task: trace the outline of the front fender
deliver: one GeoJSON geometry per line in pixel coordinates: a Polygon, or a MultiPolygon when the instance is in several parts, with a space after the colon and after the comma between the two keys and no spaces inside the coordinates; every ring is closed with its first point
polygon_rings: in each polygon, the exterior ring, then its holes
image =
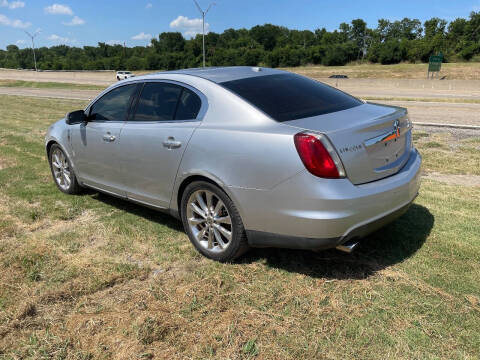
{"type": "Polygon", "coordinates": [[[65,119],[61,119],[53,124],[48,128],[47,133],[45,137],[45,149],[47,158],[48,160],[48,152],[51,145],[55,143],[59,146],[66,155],[69,160],[72,167],[75,173],[78,174],[75,166],[73,154],[72,149],[69,142],[68,136],[69,126],[65,123],[65,119]]]}

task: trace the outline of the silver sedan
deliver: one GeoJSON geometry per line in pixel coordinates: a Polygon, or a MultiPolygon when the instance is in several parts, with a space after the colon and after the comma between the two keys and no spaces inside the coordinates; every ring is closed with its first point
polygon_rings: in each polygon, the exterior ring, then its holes
{"type": "Polygon", "coordinates": [[[172,71],[127,79],[108,88],[96,97],[85,109],[71,112],[48,129],[45,146],[55,183],[61,191],[71,194],[88,187],[172,214],[182,220],[185,230],[196,249],[210,259],[229,261],[241,255],[250,247],[282,247],[320,250],[334,247],[350,252],[359,240],[404,213],[419,191],[421,158],[412,143],[411,124],[406,109],[364,102],[327,85],[292,73],[267,68],[227,67],[172,71]]]}

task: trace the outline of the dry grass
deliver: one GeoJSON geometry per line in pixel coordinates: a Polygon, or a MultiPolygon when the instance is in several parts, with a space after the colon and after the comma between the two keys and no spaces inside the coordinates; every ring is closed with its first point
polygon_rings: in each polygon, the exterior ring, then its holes
{"type": "MultiPolygon", "coordinates": [[[[323,66],[310,66],[290,68],[285,69],[291,71],[314,78],[325,78],[335,74],[343,74],[353,78],[390,79],[390,78],[399,79],[426,79],[428,64],[413,64],[404,63],[392,65],[370,64],[355,64],[344,66],[333,66],[329,67],[323,66]]],[[[451,63],[443,64],[440,76],[450,80],[480,80],[480,68],[479,63],[469,62],[471,63],[451,63]]]]}
{"type": "MultiPolygon", "coordinates": [[[[54,187],[43,153],[42,134],[48,125],[69,110],[81,107],[81,102],[0,96],[0,108],[5,109],[0,134],[0,157],[4,165],[0,174],[0,358],[13,359],[314,359],[356,358],[367,359],[423,359],[428,358],[475,359],[480,357],[480,252],[478,215],[480,199],[480,188],[452,186],[429,180],[424,182],[420,196],[409,212],[382,232],[370,236],[355,255],[345,255],[332,250],[318,253],[269,249],[252,251],[235,264],[221,264],[206,260],[193,250],[178,221],[148,209],[92,192],[77,196],[65,196],[54,187]]],[[[465,173],[472,164],[464,161],[478,148],[478,137],[460,140],[443,135],[418,134],[427,169],[436,167],[434,148],[456,164],[456,171],[465,173]]]]}

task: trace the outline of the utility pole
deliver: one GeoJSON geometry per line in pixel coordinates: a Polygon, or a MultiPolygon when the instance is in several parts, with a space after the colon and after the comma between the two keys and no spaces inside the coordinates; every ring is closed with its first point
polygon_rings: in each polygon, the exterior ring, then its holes
{"type": "Polygon", "coordinates": [[[205,67],[205,17],[208,12],[213,5],[216,5],[216,3],[211,3],[208,7],[206,11],[203,11],[201,7],[199,5],[196,0],[194,0],[195,4],[197,7],[202,16],[202,31],[203,51],[203,67],[205,67]]]}
{"type": "Polygon", "coordinates": [[[34,39],[40,32],[40,30],[37,30],[33,35],[26,31],[25,32],[31,39],[32,43],[32,47],[34,60],[35,71],[37,72],[37,68],[36,57],[35,52],[34,39]]]}

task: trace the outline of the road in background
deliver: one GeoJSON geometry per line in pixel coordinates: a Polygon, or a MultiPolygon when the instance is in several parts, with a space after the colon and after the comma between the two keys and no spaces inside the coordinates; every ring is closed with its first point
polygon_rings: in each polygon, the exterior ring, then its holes
{"type": "MultiPolygon", "coordinates": [[[[365,98],[369,101],[408,108],[414,122],[441,123],[472,125],[480,126],[480,80],[442,80],[394,79],[331,79],[317,78],[322,81],[361,98],[365,98]]],[[[0,69],[0,79],[46,82],[54,82],[101,85],[107,86],[115,82],[115,72],[111,71],[92,72],[88,71],[54,72],[56,71],[40,72],[0,69]]],[[[10,95],[44,97],[86,100],[91,100],[101,91],[97,90],[87,90],[44,88],[0,87],[0,95],[10,95]]]]}
{"type": "Polygon", "coordinates": [[[414,122],[431,123],[448,124],[471,125],[480,126],[480,104],[458,103],[430,102],[404,101],[372,101],[370,102],[380,103],[388,105],[398,106],[407,108],[411,119],[414,122]]]}
{"type": "MultiPolygon", "coordinates": [[[[359,97],[375,97],[426,98],[457,98],[475,100],[480,100],[480,80],[433,80],[411,79],[332,79],[313,76],[310,77],[324,82],[359,97]]],[[[87,84],[103,85],[107,86],[116,82],[115,71],[45,71],[39,72],[19,70],[0,69],[0,79],[42,82],[53,82],[87,84]]],[[[304,71],[301,73],[306,76],[315,75],[304,71]]],[[[145,72],[141,72],[136,75],[145,74],[145,72]]]]}
{"type": "Polygon", "coordinates": [[[393,98],[399,98],[411,100],[420,99],[466,99],[470,101],[480,101],[480,80],[428,80],[406,79],[328,79],[316,78],[319,80],[353,95],[360,97],[393,98]]]}
{"type": "Polygon", "coordinates": [[[34,88],[12,87],[0,87],[0,95],[5,95],[28,96],[50,98],[72,99],[83,100],[91,100],[101,92],[98,90],[80,90],[66,89],[44,88],[34,88]]]}
{"type": "Polygon", "coordinates": [[[38,72],[27,70],[22,70],[0,69],[0,79],[9,80],[17,80],[41,82],[50,82],[73,83],[84,84],[103,85],[107,86],[116,81],[115,75],[116,75],[115,71],[42,71],[38,72]]]}

